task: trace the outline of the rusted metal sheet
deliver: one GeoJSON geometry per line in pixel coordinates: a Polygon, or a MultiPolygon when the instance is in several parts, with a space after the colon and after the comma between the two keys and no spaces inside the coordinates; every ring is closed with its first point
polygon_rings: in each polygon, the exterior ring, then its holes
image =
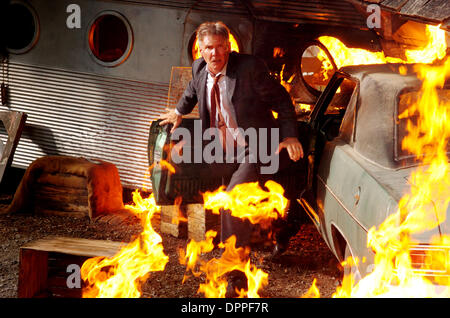
{"type": "Polygon", "coordinates": [[[12,165],[25,168],[34,160],[45,155],[60,155],[79,156],[91,159],[98,158],[115,164],[119,170],[122,183],[126,186],[145,185],[150,188],[149,181],[146,171],[148,166],[147,151],[148,132],[151,121],[159,117],[167,106],[168,84],[162,83],[149,83],[109,77],[14,63],[9,64],[9,83],[11,88],[10,105],[12,110],[20,111],[28,113],[27,124],[23,132],[22,138],[12,165]]]}

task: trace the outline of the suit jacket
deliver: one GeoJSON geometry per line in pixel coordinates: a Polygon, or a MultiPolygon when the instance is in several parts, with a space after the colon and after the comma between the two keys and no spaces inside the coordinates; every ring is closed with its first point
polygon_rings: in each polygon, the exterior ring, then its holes
{"type": "MultiPolygon", "coordinates": [[[[227,85],[229,102],[234,108],[238,127],[245,130],[251,127],[256,128],[268,128],[270,137],[270,128],[279,127],[281,140],[287,137],[298,137],[298,131],[295,110],[289,94],[282,85],[270,76],[267,66],[262,60],[254,56],[232,52],[229,57],[225,79],[227,85]],[[273,118],[272,110],[278,113],[278,119],[273,118]]],[[[209,112],[206,102],[207,63],[201,58],[194,61],[192,67],[192,78],[176,107],[178,112],[185,115],[191,112],[197,103],[201,120],[203,130],[209,127],[209,112]]]]}

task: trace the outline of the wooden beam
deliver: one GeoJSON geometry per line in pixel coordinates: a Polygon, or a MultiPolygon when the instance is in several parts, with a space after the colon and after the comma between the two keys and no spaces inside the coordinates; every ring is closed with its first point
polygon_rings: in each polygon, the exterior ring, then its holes
{"type": "Polygon", "coordinates": [[[25,123],[27,117],[27,113],[12,111],[2,111],[0,114],[0,119],[3,123],[6,131],[8,135],[8,139],[2,150],[0,161],[0,183],[5,172],[10,166],[12,162],[15,151],[20,139],[25,123]]]}
{"type": "Polygon", "coordinates": [[[18,290],[17,294],[19,298],[60,297],[71,298],[75,297],[79,299],[82,295],[83,281],[80,288],[69,288],[67,285],[67,278],[72,274],[67,272],[68,266],[72,264],[77,265],[81,268],[82,264],[88,259],[96,256],[112,257],[117,254],[126,243],[101,240],[94,240],[77,238],[57,237],[49,237],[26,244],[20,248],[19,257],[19,271],[18,290]]]}
{"type": "Polygon", "coordinates": [[[401,8],[400,13],[405,15],[417,17],[424,17],[431,20],[435,20],[437,22],[441,22],[446,19],[450,18],[450,3],[446,0],[435,0],[431,1],[427,0],[411,0],[401,8]]]}
{"type": "Polygon", "coordinates": [[[393,10],[398,11],[402,8],[402,6],[408,2],[410,0],[385,0],[380,3],[383,7],[386,7],[393,10]]]}

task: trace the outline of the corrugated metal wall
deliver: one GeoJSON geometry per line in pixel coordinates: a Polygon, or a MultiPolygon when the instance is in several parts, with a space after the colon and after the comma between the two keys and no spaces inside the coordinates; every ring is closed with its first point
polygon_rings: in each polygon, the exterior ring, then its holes
{"type": "Polygon", "coordinates": [[[119,170],[123,186],[145,185],[150,188],[149,178],[145,174],[148,166],[147,145],[150,122],[158,117],[167,104],[168,85],[163,83],[146,83],[115,78],[15,63],[11,63],[9,66],[10,110],[22,111],[28,114],[27,123],[14,158],[13,165],[26,168],[34,159],[46,155],[59,155],[82,156],[86,158],[99,158],[114,163],[119,170]]]}
{"type": "Polygon", "coordinates": [[[278,0],[252,0],[250,2],[253,8],[252,13],[259,19],[275,21],[287,21],[301,23],[306,23],[332,25],[336,25],[340,26],[367,29],[365,18],[362,14],[358,12],[352,4],[345,1],[327,0],[304,0],[300,1],[278,0]]]}

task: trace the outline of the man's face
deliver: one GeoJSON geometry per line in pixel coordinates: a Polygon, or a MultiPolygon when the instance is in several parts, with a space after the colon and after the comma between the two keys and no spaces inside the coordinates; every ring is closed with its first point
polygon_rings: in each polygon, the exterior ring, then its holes
{"type": "Polygon", "coordinates": [[[215,74],[221,71],[228,60],[229,55],[231,51],[231,46],[229,40],[224,38],[219,35],[207,35],[203,37],[202,41],[199,42],[200,52],[202,56],[206,62],[208,66],[209,71],[215,74]]]}

